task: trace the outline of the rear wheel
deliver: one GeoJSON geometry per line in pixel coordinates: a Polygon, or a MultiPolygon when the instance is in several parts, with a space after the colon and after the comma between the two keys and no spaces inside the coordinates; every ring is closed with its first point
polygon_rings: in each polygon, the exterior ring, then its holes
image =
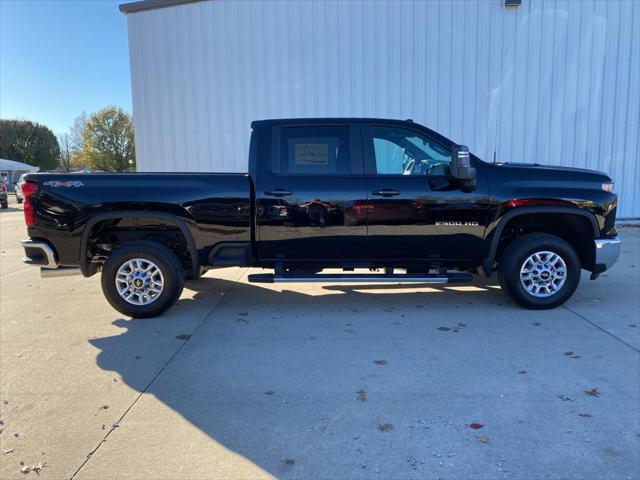
{"type": "Polygon", "coordinates": [[[173,306],[180,296],[184,286],[184,273],[181,263],[174,253],[162,244],[151,241],[139,241],[122,246],[112,253],[103,266],[101,280],[103,292],[110,304],[122,314],[136,318],[144,318],[153,317],[161,314],[173,306]]]}
{"type": "Polygon", "coordinates": [[[529,234],[518,239],[508,246],[502,256],[498,268],[499,282],[504,292],[513,300],[522,306],[529,309],[549,309],[560,305],[571,297],[579,284],[581,264],[578,256],[574,249],[564,240],[556,236],[545,234],[529,234]]]}
{"type": "Polygon", "coordinates": [[[2,209],[7,209],[8,207],[8,201],[2,201],[4,202],[0,202],[0,205],[2,209]]]}

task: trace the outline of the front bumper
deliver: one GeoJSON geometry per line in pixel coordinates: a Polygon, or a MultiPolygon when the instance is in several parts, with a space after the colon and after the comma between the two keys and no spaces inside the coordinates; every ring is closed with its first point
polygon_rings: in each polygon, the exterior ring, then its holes
{"type": "Polygon", "coordinates": [[[616,262],[620,255],[621,241],[619,237],[612,237],[610,238],[598,238],[594,240],[595,258],[595,264],[593,274],[596,275],[601,273],[610,268],[616,262]]]}

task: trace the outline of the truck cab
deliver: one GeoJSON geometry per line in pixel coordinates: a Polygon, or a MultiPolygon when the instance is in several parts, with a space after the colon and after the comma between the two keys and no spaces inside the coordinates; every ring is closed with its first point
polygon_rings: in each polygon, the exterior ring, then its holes
{"type": "Polygon", "coordinates": [[[450,171],[453,142],[423,127],[409,121],[339,120],[306,120],[253,122],[260,147],[251,169],[256,187],[256,256],[260,264],[310,265],[339,267],[348,266],[425,268],[428,263],[447,262],[462,266],[474,266],[481,255],[480,248],[489,214],[489,187],[484,170],[476,158],[470,158],[470,166],[476,168],[475,187],[463,192],[460,181],[450,171]],[[273,208],[274,202],[279,203],[279,208],[273,208]]]}

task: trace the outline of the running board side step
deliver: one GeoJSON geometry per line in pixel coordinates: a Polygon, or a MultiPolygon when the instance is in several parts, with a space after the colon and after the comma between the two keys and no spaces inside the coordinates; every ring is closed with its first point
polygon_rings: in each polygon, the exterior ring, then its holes
{"type": "Polygon", "coordinates": [[[311,275],[291,274],[252,274],[248,276],[249,282],[256,283],[282,283],[305,282],[338,283],[418,283],[433,284],[456,283],[468,283],[472,281],[472,275],[467,273],[450,273],[446,274],[315,274],[311,275]]]}

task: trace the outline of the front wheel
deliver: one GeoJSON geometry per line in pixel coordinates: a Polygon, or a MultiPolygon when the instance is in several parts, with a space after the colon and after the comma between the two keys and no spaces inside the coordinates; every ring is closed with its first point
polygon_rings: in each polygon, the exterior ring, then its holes
{"type": "Polygon", "coordinates": [[[122,314],[136,318],[146,318],[160,315],[174,305],[180,296],[184,286],[184,273],[181,263],[174,253],[162,244],[151,241],[140,241],[124,245],[113,252],[103,266],[101,278],[102,289],[105,296],[111,305],[122,314]]]}
{"type": "Polygon", "coordinates": [[[529,309],[549,309],[561,305],[571,297],[579,284],[581,264],[578,256],[574,249],[564,240],[553,235],[545,234],[530,234],[519,238],[509,245],[501,257],[498,267],[498,273],[500,284],[504,292],[513,300],[522,306],[529,309]]]}

